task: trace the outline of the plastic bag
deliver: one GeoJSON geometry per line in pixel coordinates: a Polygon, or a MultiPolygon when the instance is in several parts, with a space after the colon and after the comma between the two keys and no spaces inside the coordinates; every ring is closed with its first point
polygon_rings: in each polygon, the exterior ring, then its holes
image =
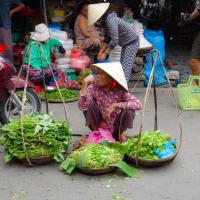
{"type": "Polygon", "coordinates": [[[112,134],[109,130],[100,128],[99,127],[98,131],[94,131],[90,133],[87,139],[87,143],[94,143],[98,144],[106,140],[106,141],[111,142],[115,142],[115,140],[112,135],[112,134]]]}
{"type": "MultiPolygon", "coordinates": [[[[165,61],[165,56],[166,58],[165,51],[165,42],[164,35],[162,31],[159,31],[145,30],[144,33],[145,38],[152,44],[153,48],[159,51],[160,53],[161,60],[162,60],[164,64],[165,61]]],[[[167,83],[167,80],[165,74],[163,70],[162,65],[159,59],[157,57],[155,67],[155,77],[154,75],[155,81],[155,85],[158,86],[167,83]]],[[[145,69],[144,73],[147,79],[145,83],[147,86],[148,82],[152,68],[152,62],[150,59],[150,55],[147,55],[147,60],[150,60],[145,67],[145,69]]],[[[153,54],[154,58],[156,57],[155,53],[154,55],[153,54]]]]}
{"type": "Polygon", "coordinates": [[[171,156],[175,154],[175,150],[174,146],[176,143],[176,141],[168,141],[164,144],[163,149],[163,150],[161,153],[160,150],[156,150],[153,152],[157,153],[155,154],[159,156],[159,158],[163,159],[171,156]]]}

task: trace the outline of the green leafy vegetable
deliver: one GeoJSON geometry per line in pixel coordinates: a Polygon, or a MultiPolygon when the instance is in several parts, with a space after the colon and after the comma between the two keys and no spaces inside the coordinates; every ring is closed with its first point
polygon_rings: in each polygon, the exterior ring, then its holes
{"type": "Polygon", "coordinates": [[[71,174],[76,167],[92,169],[100,169],[114,166],[119,168],[120,169],[130,177],[134,177],[138,176],[138,171],[135,169],[131,167],[124,162],[122,161],[125,153],[128,151],[124,149],[128,149],[126,145],[124,145],[116,143],[109,144],[108,142],[104,142],[101,144],[88,144],[84,146],[77,150],[73,151],[69,157],[61,163],[60,168],[60,169],[64,171],[68,174],[71,174]]]}
{"type": "MultiPolygon", "coordinates": [[[[24,129],[23,127],[25,145],[27,149],[27,153],[30,158],[34,158],[40,156],[50,156],[56,160],[56,161],[60,162],[64,160],[64,154],[68,148],[71,141],[71,134],[72,136],[71,130],[68,125],[64,122],[56,121],[53,117],[51,113],[50,115],[44,114],[35,113],[30,116],[25,116],[23,124],[24,129]]],[[[0,145],[3,146],[4,152],[4,158],[5,162],[9,162],[15,157],[21,160],[26,157],[26,153],[23,147],[23,141],[21,131],[21,120],[15,120],[10,123],[3,126],[2,131],[3,129],[3,134],[0,139],[0,145]]]]}
{"type": "Polygon", "coordinates": [[[71,166],[78,167],[93,169],[97,169],[104,168],[111,166],[122,160],[123,158],[122,154],[115,149],[104,145],[96,144],[87,144],[79,149],[72,152],[69,158],[60,165],[60,169],[64,170],[67,173],[71,174],[71,166]]]}
{"type": "MultiPolygon", "coordinates": [[[[145,159],[152,160],[156,160],[160,158],[155,154],[154,150],[158,149],[158,150],[162,151],[164,143],[171,140],[171,137],[168,135],[160,134],[162,133],[158,130],[148,133],[149,132],[144,132],[141,136],[141,140],[139,152],[139,157],[145,159]]],[[[129,149],[128,154],[128,155],[132,157],[136,157],[137,148],[138,138],[136,137],[128,140],[129,149]]]]}
{"type": "MultiPolygon", "coordinates": [[[[60,90],[62,95],[65,101],[66,100],[72,100],[78,97],[78,92],[76,91],[70,90],[66,88],[61,88],[60,90]]],[[[49,100],[61,100],[61,97],[58,91],[59,90],[56,90],[48,93],[46,93],[48,101],[49,100]]],[[[44,98],[45,98],[45,94],[43,93],[41,93],[41,97],[44,98]]]]}

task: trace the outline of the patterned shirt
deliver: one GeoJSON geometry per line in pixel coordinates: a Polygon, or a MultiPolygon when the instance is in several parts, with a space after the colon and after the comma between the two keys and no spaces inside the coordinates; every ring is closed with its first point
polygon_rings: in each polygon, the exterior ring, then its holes
{"type": "Polygon", "coordinates": [[[136,41],[137,43],[138,37],[132,27],[126,22],[123,19],[119,18],[115,12],[113,12],[107,16],[106,22],[106,26],[110,40],[109,44],[109,48],[113,48],[112,49],[118,45],[123,47],[124,46],[133,41],[136,41]]]}
{"type": "Polygon", "coordinates": [[[93,100],[94,99],[99,107],[102,117],[106,122],[106,115],[105,113],[106,109],[114,103],[120,103],[120,106],[113,111],[110,115],[108,122],[107,120],[107,125],[108,129],[112,132],[114,131],[114,123],[116,118],[121,111],[123,109],[140,110],[142,106],[139,100],[131,94],[124,89],[123,88],[111,90],[107,92],[105,92],[98,87],[97,85],[93,84],[92,84],[88,86],[87,96],[85,97],[81,97],[79,101],[79,108],[82,110],[87,110],[90,104],[93,100]]]}

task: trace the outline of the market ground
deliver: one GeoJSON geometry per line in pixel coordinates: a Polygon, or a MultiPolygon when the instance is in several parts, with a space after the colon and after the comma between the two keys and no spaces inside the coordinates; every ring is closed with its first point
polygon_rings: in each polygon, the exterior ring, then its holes
{"type": "MultiPolygon", "coordinates": [[[[200,171],[199,162],[200,164],[199,141],[200,141],[199,126],[200,117],[199,112],[183,112],[182,116],[184,135],[182,147],[180,153],[174,162],[167,166],[153,169],[141,169],[141,177],[131,179],[126,177],[118,171],[108,175],[98,176],[89,176],[76,172],[71,176],[66,175],[59,171],[57,165],[53,163],[49,165],[32,168],[28,168],[19,163],[4,164],[1,153],[0,172],[0,200],[80,200],[110,200],[114,199],[125,200],[163,200],[167,199],[172,200],[199,200],[200,171]],[[118,198],[122,196],[125,198],[118,198]]],[[[158,89],[159,121],[159,128],[165,132],[170,134],[175,138],[179,139],[179,132],[177,122],[175,107],[170,93],[168,89],[158,89]]],[[[86,134],[88,130],[84,125],[84,119],[82,114],[77,107],[77,103],[72,103],[67,105],[70,123],[74,133],[86,134]]],[[[145,120],[145,130],[152,130],[154,114],[153,105],[153,100],[151,97],[148,105],[145,120]]],[[[64,114],[62,105],[58,104],[51,104],[51,110],[54,110],[55,116],[60,119],[64,119],[64,114]]],[[[136,117],[134,129],[127,132],[130,134],[137,134],[140,121],[140,113],[136,117]]],[[[140,100],[144,100],[144,89],[136,89],[135,94],[140,100]]]]}
{"type": "MultiPolygon", "coordinates": [[[[200,170],[200,156],[199,145],[200,141],[199,126],[200,117],[199,112],[182,112],[183,134],[183,144],[179,155],[170,165],[163,167],[151,169],[141,169],[140,178],[135,178],[131,179],[126,177],[117,170],[111,174],[100,176],[90,176],[82,174],[76,171],[72,176],[66,175],[59,171],[57,165],[53,163],[49,165],[36,167],[32,168],[28,168],[19,163],[4,164],[1,152],[0,157],[0,200],[90,200],[142,200],[199,200],[200,170]]],[[[159,127],[162,131],[170,134],[179,141],[179,135],[178,122],[174,102],[170,91],[166,88],[158,89],[158,107],[159,127]]],[[[84,119],[82,114],[78,109],[76,102],[67,105],[68,113],[70,124],[75,134],[84,134],[89,131],[84,125],[84,119]]],[[[152,130],[154,119],[153,99],[152,94],[147,107],[144,130],[152,130]]],[[[64,115],[63,106],[59,104],[51,104],[50,106],[57,118],[64,120],[64,115]]],[[[140,114],[138,113],[135,120],[133,129],[126,132],[131,135],[138,133],[140,122],[140,114]]],[[[143,88],[135,90],[134,94],[143,102],[145,90],[143,88]]],[[[183,60],[179,58],[181,62],[183,60]]]]}

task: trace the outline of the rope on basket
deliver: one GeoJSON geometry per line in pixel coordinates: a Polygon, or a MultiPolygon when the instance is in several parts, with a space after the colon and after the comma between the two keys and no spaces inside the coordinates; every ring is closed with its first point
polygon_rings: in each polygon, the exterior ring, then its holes
{"type": "Polygon", "coordinates": [[[31,58],[32,54],[32,50],[33,44],[32,44],[28,52],[30,51],[31,54],[30,55],[29,59],[27,72],[26,74],[25,85],[23,93],[22,103],[22,107],[20,112],[21,120],[21,131],[23,146],[24,152],[25,150],[26,158],[27,162],[30,167],[34,165],[32,164],[30,159],[28,155],[27,148],[25,143],[24,132],[24,110],[26,98],[27,88],[28,84],[28,80],[30,65],[31,58]]]}
{"type": "Polygon", "coordinates": [[[43,53],[47,63],[48,63],[48,66],[51,72],[56,85],[56,89],[57,88],[63,104],[64,108],[66,121],[68,124],[69,126],[69,119],[68,118],[66,105],[62,94],[60,90],[59,86],[55,77],[51,66],[46,56],[42,47],[41,43],[39,43],[39,47],[42,53],[43,53]]]}
{"type": "MultiPolygon", "coordinates": [[[[131,99],[131,95],[130,97],[127,101],[125,108],[125,109],[123,109],[120,119],[120,121],[118,133],[118,137],[120,142],[122,142],[120,137],[121,133],[121,131],[122,121],[125,114],[126,109],[130,100],[131,99]]],[[[137,81],[132,90],[132,92],[134,92],[138,84],[141,79],[142,76],[144,72],[144,68],[141,72],[141,73],[137,81]]],[[[153,58],[151,57],[145,62],[147,63],[153,58]]]]}
{"type": "MultiPolygon", "coordinates": [[[[40,56],[41,66],[42,72],[43,86],[45,97],[46,111],[47,114],[49,114],[49,109],[47,95],[46,90],[45,75],[43,67],[42,59],[41,48],[40,50],[40,56]]],[[[39,45],[41,45],[40,42],[39,45]]]]}
{"type": "MultiPolygon", "coordinates": [[[[153,63],[151,72],[148,85],[147,88],[145,96],[144,105],[141,121],[140,130],[138,137],[137,149],[136,158],[136,166],[139,166],[139,153],[141,140],[141,136],[143,127],[144,119],[145,114],[146,106],[149,96],[153,80],[154,76],[155,66],[155,61],[156,59],[154,57],[154,61],[153,63]]],[[[173,89],[169,79],[167,75],[167,73],[161,58],[160,56],[160,52],[158,50],[154,50],[150,53],[153,54],[155,51],[156,55],[160,61],[166,77],[172,93],[176,107],[177,113],[178,113],[177,116],[179,121],[180,137],[180,142],[177,148],[177,151],[176,156],[177,156],[180,150],[180,148],[182,144],[182,140],[183,132],[181,119],[180,115],[181,115],[178,105],[176,97],[173,89]]]]}
{"type": "Polygon", "coordinates": [[[160,61],[166,77],[170,87],[170,89],[172,93],[174,99],[177,112],[177,116],[179,121],[180,137],[180,142],[178,147],[177,152],[179,152],[182,144],[183,136],[183,131],[181,117],[181,112],[179,108],[177,99],[173,88],[170,81],[168,75],[167,77],[167,73],[163,62],[161,58],[160,53],[161,52],[157,51],[158,57],[160,61]]]}
{"type": "MultiPolygon", "coordinates": [[[[8,110],[8,118],[10,118],[11,106],[13,105],[11,105],[13,101],[15,92],[17,88],[19,81],[19,79],[21,75],[23,66],[22,67],[21,65],[20,70],[17,76],[17,80],[16,84],[15,84],[13,89],[11,93],[11,97],[9,101],[8,110]]],[[[24,58],[25,58],[32,47],[32,46],[31,44],[25,54],[24,58]]]]}

